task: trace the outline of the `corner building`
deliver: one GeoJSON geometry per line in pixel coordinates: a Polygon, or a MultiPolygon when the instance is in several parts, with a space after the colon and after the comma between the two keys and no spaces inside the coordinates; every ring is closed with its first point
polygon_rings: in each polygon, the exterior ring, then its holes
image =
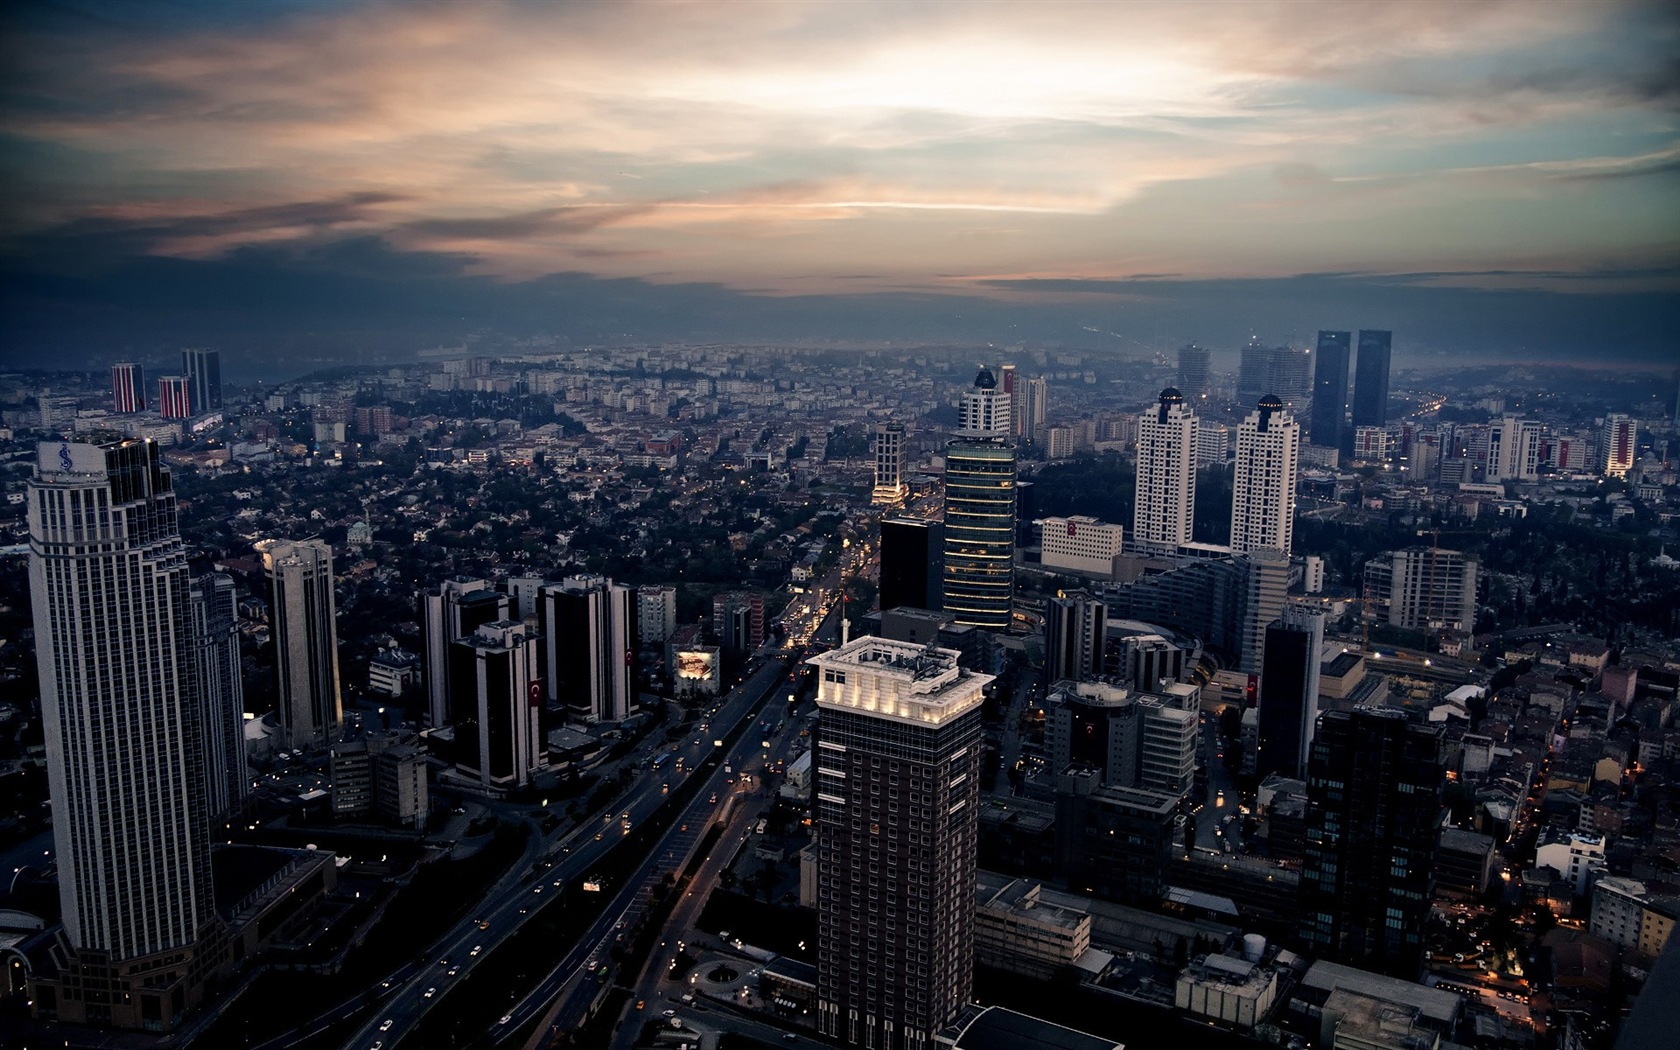
{"type": "Polygon", "coordinates": [[[968,1001],[972,987],[982,690],[993,678],[959,668],[957,651],[864,637],[808,661],[819,670],[816,806],[819,896],[818,1027],[826,1037],[869,1050],[928,1050],[936,1032],[951,1021],[968,1001]]]}

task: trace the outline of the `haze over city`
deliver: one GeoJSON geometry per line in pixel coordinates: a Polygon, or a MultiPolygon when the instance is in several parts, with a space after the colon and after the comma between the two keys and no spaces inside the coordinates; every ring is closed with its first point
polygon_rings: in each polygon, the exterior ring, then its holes
{"type": "Polygon", "coordinates": [[[826,342],[1041,341],[1134,355],[1197,340],[1227,353],[1253,333],[1307,343],[1322,325],[1391,327],[1400,364],[1431,357],[1671,360],[1679,237],[1675,108],[1680,19],[1663,3],[1079,4],[266,4],[70,2],[24,5],[8,13],[1,127],[8,192],[0,216],[7,357],[20,362],[108,359],[129,347],[238,342],[305,360],[405,353],[480,333],[577,339],[769,338],[826,342]]]}

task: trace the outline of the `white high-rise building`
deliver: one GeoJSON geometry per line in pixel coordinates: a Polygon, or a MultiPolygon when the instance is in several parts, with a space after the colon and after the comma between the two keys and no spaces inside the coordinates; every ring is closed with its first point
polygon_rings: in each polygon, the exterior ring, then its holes
{"type": "Polygon", "coordinates": [[[1190,407],[1176,388],[1162,390],[1158,407],[1139,416],[1136,485],[1132,542],[1139,549],[1169,553],[1192,541],[1198,449],[1198,421],[1190,407]]]}
{"type": "Polygon", "coordinates": [[[676,587],[667,585],[645,585],[637,589],[638,631],[640,644],[644,647],[664,643],[674,631],[676,626],[676,587]]]}
{"type": "Polygon", "coordinates": [[[1276,397],[1267,394],[1238,428],[1236,446],[1230,545],[1236,553],[1266,549],[1291,554],[1301,438],[1299,424],[1276,397]]]}
{"type": "Polygon", "coordinates": [[[1624,414],[1613,413],[1606,416],[1600,437],[1600,447],[1599,462],[1604,474],[1616,477],[1625,477],[1634,464],[1636,457],[1636,422],[1624,414]]]}
{"type": "Polygon", "coordinates": [[[982,368],[971,388],[963,392],[960,403],[958,437],[967,439],[980,438],[1008,438],[1013,419],[1010,395],[998,386],[996,379],[988,369],[982,368]]]}
{"type": "Polygon", "coordinates": [[[903,502],[909,492],[906,480],[906,433],[903,424],[887,423],[878,426],[875,431],[875,482],[872,494],[872,502],[879,505],[896,505],[903,502]]]}
{"type": "Polygon", "coordinates": [[[313,539],[298,542],[266,541],[258,545],[271,589],[270,617],[276,653],[279,722],[289,747],[297,748],[326,745],[335,737],[343,720],[336,638],[336,607],[331,546],[323,540],[313,539]]]}
{"type": "Polygon", "coordinates": [[[1537,478],[1541,449],[1541,424],[1535,420],[1529,420],[1513,415],[1504,415],[1493,435],[1497,440],[1497,455],[1491,450],[1486,476],[1488,481],[1507,480],[1532,480],[1537,478]]]}
{"type": "Polygon", "coordinates": [[[203,939],[215,923],[205,802],[204,732],[192,656],[189,580],[170,477],[153,442],[130,439],[97,444],[70,441],[41,443],[28,506],[31,597],[63,926],[71,955],[55,974],[31,981],[35,1012],[69,1022],[169,1029],[201,996],[203,939]]]}

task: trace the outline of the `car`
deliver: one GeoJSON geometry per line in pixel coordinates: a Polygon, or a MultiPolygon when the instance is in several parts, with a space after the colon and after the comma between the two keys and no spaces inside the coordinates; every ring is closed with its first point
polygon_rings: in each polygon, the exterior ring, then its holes
{"type": "Polygon", "coordinates": [[[487,930],[490,925],[488,919],[482,918],[477,920],[477,927],[482,930],[487,930]]]}
{"type": "Polygon", "coordinates": [[[423,994],[423,998],[428,999],[433,998],[437,992],[437,988],[434,986],[428,988],[423,994]]]}
{"type": "Polygon", "coordinates": [[[378,1029],[381,1033],[390,1030],[394,1024],[394,1019],[388,1018],[381,1023],[378,1029]]]}
{"type": "Polygon", "coordinates": [[[469,957],[477,957],[481,952],[483,948],[482,944],[475,945],[469,953],[469,957]]]}
{"type": "Polygon", "coordinates": [[[505,1014],[496,1022],[501,1025],[506,1025],[512,1022],[512,1014],[505,1014]]]}
{"type": "Polygon", "coordinates": [[[459,967],[452,967],[447,971],[446,976],[451,977],[456,977],[459,973],[459,967]]]}
{"type": "Polygon", "coordinates": [[[635,1005],[635,1009],[639,1011],[644,1010],[646,1005],[645,1000],[638,999],[635,1005]]]}
{"type": "Polygon", "coordinates": [[[663,1017],[671,1018],[676,1016],[676,1010],[671,1008],[663,1010],[663,1017]]]}

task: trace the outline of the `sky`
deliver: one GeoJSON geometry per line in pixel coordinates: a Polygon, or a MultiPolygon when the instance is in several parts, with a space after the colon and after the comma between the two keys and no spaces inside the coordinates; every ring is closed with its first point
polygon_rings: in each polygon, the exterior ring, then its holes
{"type": "Polygon", "coordinates": [[[775,2],[559,3],[147,2],[9,4],[0,19],[0,353],[19,363],[96,361],[194,342],[273,356],[403,351],[488,332],[570,339],[1045,342],[1137,353],[1195,341],[1230,349],[1250,335],[1308,343],[1317,328],[1393,328],[1397,356],[1680,361],[1680,8],[1664,3],[1336,3],[791,3],[775,2]]]}

